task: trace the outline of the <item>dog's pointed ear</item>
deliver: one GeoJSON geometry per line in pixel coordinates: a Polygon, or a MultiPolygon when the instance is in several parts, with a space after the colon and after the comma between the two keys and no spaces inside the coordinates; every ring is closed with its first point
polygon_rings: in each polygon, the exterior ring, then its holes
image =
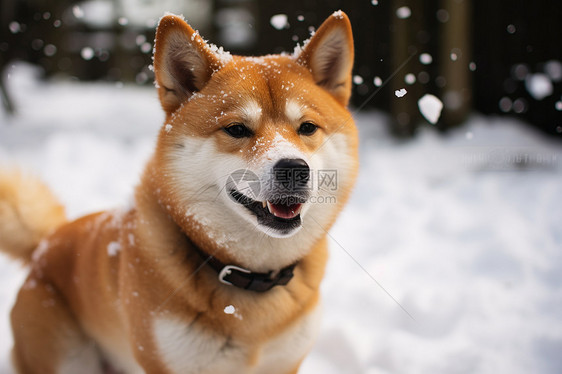
{"type": "Polygon", "coordinates": [[[336,98],[342,105],[346,106],[351,95],[352,79],[352,72],[354,56],[353,38],[350,21],[345,13],[341,11],[337,11],[330,16],[320,27],[300,52],[297,57],[297,61],[306,67],[311,71],[316,83],[324,88],[336,98]]]}
{"type": "Polygon", "coordinates": [[[231,56],[220,49],[211,47],[180,16],[166,15],[160,20],[156,33],[154,52],[154,67],[155,79],[163,109],[169,114],[173,113],[181,104],[195,93],[204,87],[214,72],[218,71],[225,63],[225,59],[231,56]]]}

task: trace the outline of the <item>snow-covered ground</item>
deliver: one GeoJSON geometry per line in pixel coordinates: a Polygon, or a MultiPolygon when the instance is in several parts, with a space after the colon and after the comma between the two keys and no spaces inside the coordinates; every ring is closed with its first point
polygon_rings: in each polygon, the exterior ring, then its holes
{"type": "MultiPolygon", "coordinates": [[[[372,112],[355,115],[361,134],[361,173],[353,198],[331,233],[331,259],[323,287],[325,310],[321,336],[301,370],[303,374],[464,373],[562,373],[562,144],[546,139],[518,121],[473,115],[466,126],[442,137],[428,127],[413,141],[399,142],[386,135],[384,115],[372,112]]],[[[157,130],[163,119],[154,89],[104,84],[39,83],[28,68],[20,64],[10,72],[9,84],[19,108],[19,115],[11,119],[0,113],[0,166],[17,164],[42,176],[64,202],[71,217],[128,203],[143,164],[151,152],[157,130]]],[[[8,355],[11,344],[8,313],[25,272],[18,264],[0,256],[0,374],[11,374],[8,355]]]]}

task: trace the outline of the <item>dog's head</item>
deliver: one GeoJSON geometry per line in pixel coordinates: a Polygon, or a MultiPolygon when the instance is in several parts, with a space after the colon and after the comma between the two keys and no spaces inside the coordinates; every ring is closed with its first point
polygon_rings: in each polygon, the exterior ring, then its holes
{"type": "Polygon", "coordinates": [[[209,242],[232,258],[255,269],[288,264],[303,256],[317,240],[325,235],[348,196],[355,179],[357,164],[357,133],[351,116],[346,108],[351,92],[351,75],[353,59],[353,42],[349,20],[343,12],[337,12],[328,18],[306,44],[292,55],[270,55],[262,57],[233,56],[206,42],[181,17],[170,15],[163,17],[157,29],[154,58],[154,68],[160,101],[166,114],[166,121],[160,133],[154,167],[158,197],[178,225],[191,236],[209,242]]]}

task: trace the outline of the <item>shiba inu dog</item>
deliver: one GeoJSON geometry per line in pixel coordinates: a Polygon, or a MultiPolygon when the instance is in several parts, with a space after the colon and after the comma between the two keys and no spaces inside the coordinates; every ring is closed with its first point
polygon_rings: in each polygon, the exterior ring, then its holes
{"type": "Polygon", "coordinates": [[[288,54],[253,57],[233,56],[203,40],[180,16],[166,15],[160,20],[155,39],[154,70],[159,97],[166,116],[154,151],[135,193],[134,205],[128,209],[97,213],[67,223],[63,208],[41,182],[16,172],[0,175],[0,248],[29,264],[30,271],[10,315],[14,339],[13,361],[18,373],[185,373],[211,374],[230,373],[295,374],[311,347],[319,325],[319,287],[327,258],[327,233],[350,194],[357,173],[357,130],[346,107],[350,98],[353,46],[350,22],[344,13],[337,12],[327,19],[305,45],[288,54]]]}

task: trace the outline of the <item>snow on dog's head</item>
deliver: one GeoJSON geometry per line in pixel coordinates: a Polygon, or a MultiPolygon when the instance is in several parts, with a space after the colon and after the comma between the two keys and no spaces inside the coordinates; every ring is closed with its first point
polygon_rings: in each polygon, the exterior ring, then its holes
{"type": "Polygon", "coordinates": [[[191,236],[199,237],[202,232],[219,247],[240,262],[257,268],[294,262],[329,229],[347,197],[354,181],[357,167],[357,133],[351,116],[346,108],[351,92],[351,73],[353,57],[353,44],[349,20],[342,12],[336,16],[328,18],[306,45],[293,55],[270,55],[262,57],[245,57],[220,54],[218,48],[210,46],[180,17],[168,15],[161,20],[156,35],[154,66],[157,88],[167,118],[159,137],[153,174],[163,182],[158,192],[160,200],[178,225],[191,236]]]}

